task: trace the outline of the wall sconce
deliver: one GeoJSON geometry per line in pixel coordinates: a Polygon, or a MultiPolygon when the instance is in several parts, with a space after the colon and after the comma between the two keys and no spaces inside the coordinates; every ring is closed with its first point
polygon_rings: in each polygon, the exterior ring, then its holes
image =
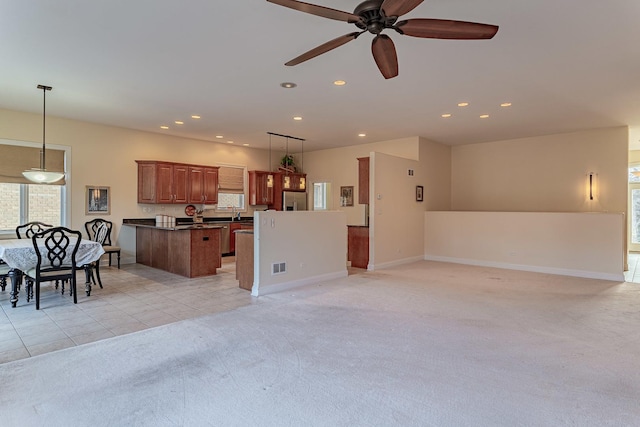
{"type": "Polygon", "coordinates": [[[268,174],[267,177],[267,186],[268,188],[272,188],[274,183],[273,179],[273,175],[272,174],[268,174]]]}
{"type": "Polygon", "coordinates": [[[305,177],[300,177],[300,183],[299,188],[301,189],[305,189],[306,184],[306,180],[305,177]]]}
{"type": "Polygon", "coordinates": [[[285,189],[289,189],[290,187],[290,178],[289,176],[285,176],[284,179],[284,187],[285,189]]]}
{"type": "Polygon", "coordinates": [[[590,171],[587,175],[587,200],[592,201],[597,199],[598,195],[598,185],[597,180],[598,174],[590,171]]]}

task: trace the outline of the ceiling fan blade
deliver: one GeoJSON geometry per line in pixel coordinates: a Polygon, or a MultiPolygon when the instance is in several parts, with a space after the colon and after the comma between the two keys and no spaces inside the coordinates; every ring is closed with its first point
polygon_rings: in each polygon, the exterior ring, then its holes
{"type": "Polygon", "coordinates": [[[415,37],[443,39],[458,39],[462,40],[483,39],[492,39],[497,32],[499,27],[494,25],[452,20],[430,19],[409,19],[397,23],[394,28],[402,34],[415,37]]]}
{"type": "Polygon", "coordinates": [[[387,17],[394,16],[400,16],[405,14],[411,11],[416,7],[421,4],[424,0],[384,0],[381,6],[381,9],[387,17]]]}
{"type": "Polygon", "coordinates": [[[294,0],[266,0],[269,2],[290,8],[296,10],[319,16],[331,19],[353,23],[361,21],[361,18],[357,15],[339,10],[294,0]]]}
{"type": "Polygon", "coordinates": [[[374,39],[372,43],[372,53],[375,61],[380,71],[385,78],[388,79],[398,76],[398,64],[396,50],[393,42],[389,37],[384,34],[379,34],[374,39]]]}
{"type": "Polygon", "coordinates": [[[347,43],[357,38],[363,32],[354,32],[339,37],[334,39],[319,46],[285,63],[286,66],[294,66],[320,55],[334,49],[347,43]]]}

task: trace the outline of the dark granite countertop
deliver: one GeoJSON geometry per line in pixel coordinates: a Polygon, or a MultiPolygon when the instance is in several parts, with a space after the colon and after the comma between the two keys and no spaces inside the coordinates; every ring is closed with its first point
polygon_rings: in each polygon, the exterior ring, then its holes
{"type": "Polygon", "coordinates": [[[175,226],[157,226],[155,218],[143,218],[123,219],[123,225],[138,227],[142,227],[160,229],[171,231],[183,230],[200,229],[223,228],[229,223],[253,224],[253,218],[242,218],[238,220],[231,221],[231,217],[208,218],[204,218],[202,223],[194,223],[192,218],[176,218],[176,222],[175,226]]]}

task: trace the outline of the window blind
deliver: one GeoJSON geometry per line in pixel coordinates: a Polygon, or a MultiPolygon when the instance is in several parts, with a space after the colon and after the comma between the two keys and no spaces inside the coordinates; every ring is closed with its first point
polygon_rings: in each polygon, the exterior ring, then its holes
{"type": "MultiPolygon", "coordinates": [[[[0,144],[0,182],[6,183],[33,184],[21,174],[25,170],[40,167],[40,148],[29,147],[14,145],[0,144]]],[[[45,166],[48,171],[57,171],[64,172],[64,150],[46,149],[46,162],[45,166]]],[[[65,178],[50,185],[65,185],[65,178]]]]}
{"type": "Polygon", "coordinates": [[[243,194],[244,192],[244,168],[236,167],[220,166],[218,174],[219,186],[219,192],[243,194]]]}

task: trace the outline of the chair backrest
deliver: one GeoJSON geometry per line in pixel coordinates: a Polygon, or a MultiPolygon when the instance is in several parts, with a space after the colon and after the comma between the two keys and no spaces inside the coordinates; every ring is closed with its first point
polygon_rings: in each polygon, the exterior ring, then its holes
{"type": "Polygon", "coordinates": [[[47,229],[52,227],[52,225],[41,222],[35,221],[31,222],[16,227],[16,234],[18,239],[22,239],[23,237],[30,238],[35,234],[43,231],[47,229]]]}
{"type": "Polygon", "coordinates": [[[111,234],[113,223],[110,221],[101,218],[97,218],[92,220],[85,223],[85,228],[89,239],[100,243],[103,245],[111,245],[111,234]]]}
{"type": "Polygon", "coordinates": [[[80,231],[71,230],[64,227],[55,227],[33,235],[31,239],[37,256],[37,275],[46,272],[52,272],[71,269],[75,273],[76,265],[76,255],[81,241],[82,235],[80,231]],[[41,248],[39,244],[44,244],[44,248],[41,248]],[[71,237],[76,238],[73,242],[71,237]]]}

